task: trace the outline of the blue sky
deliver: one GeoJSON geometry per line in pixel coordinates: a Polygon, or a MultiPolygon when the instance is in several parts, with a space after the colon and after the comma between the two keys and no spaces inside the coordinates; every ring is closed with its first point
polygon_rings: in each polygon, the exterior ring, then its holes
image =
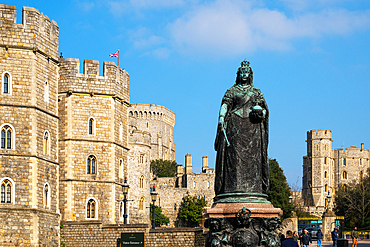
{"type": "Polygon", "coordinates": [[[369,108],[370,76],[370,1],[366,0],[250,0],[188,0],[79,1],[13,1],[2,1],[3,4],[17,5],[18,20],[20,24],[22,6],[33,6],[58,23],[60,30],[60,50],[65,58],[89,59],[103,61],[118,61],[107,56],[120,49],[120,66],[126,69],[130,75],[131,103],[149,103],[163,105],[176,113],[175,138],[177,163],[184,164],[185,153],[193,154],[193,163],[195,172],[200,172],[201,156],[208,155],[210,166],[214,166],[215,154],[213,147],[221,99],[225,91],[234,84],[237,69],[244,58],[250,61],[254,72],[254,86],[262,90],[269,106],[270,114],[270,132],[269,157],[277,159],[284,170],[290,184],[295,184],[298,178],[302,176],[302,158],[306,153],[306,131],[313,129],[331,129],[333,133],[333,147],[338,148],[365,143],[365,148],[370,148],[370,112],[369,108]]]}

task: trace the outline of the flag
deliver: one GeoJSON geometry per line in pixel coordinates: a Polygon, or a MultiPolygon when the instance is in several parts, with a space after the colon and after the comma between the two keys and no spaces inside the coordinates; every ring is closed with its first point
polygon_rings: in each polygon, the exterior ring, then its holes
{"type": "Polygon", "coordinates": [[[109,55],[109,57],[118,57],[118,51],[114,53],[109,55]]]}

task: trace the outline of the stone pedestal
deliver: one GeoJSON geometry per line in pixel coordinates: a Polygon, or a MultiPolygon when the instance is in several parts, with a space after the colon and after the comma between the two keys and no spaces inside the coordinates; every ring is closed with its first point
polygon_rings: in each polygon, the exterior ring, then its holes
{"type": "Polygon", "coordinates": [[[327,211],[323,213],[322,220],[322,225],[323,241],[331,241],[331,233],[334,229],[335,225],[336,216],[333,211],[329,210],[327,210],[327,211]]]}
{"type": "Polygon", "coordinates": [[[207,210],[205,214],[205,227],[210,229],[206,242],[206,247],[242,247],[246,246],[250,247],[261,246],[280,246],[280,240],[275,230],[281,226],[280,218],[284,212],[279,208],[274,208],[272,204],[268,202],[260,203],[239,203],[215,203],[212,208],[207,210]]]}

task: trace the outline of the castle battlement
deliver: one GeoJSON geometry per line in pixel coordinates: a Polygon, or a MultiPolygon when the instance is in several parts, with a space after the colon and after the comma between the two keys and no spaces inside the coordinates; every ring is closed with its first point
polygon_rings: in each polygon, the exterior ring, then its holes
{"type": "Polygon", "coordinates": [[[29,49],[37,52],[37,51],[52,59],[57,60],[59,51],[58,49],[59,41],[59,28],[56,22],[51,20],[45,15],[41,13],[36,9],[31,7],[23,7],[23,15],[22,24],[16,24],[17,15],[16,6],[0,4],[0,45],[8,49],[8,48],[29,49]]]}
{"type": "Polygon", "coordinates": [[[103,76],[99,75],[99,61],[95,60],[84,60],[83,73],[80,73],[80,63],[79,59],[71,58],[59,58],[60,67],[59,76],[60,74],[59,89],[59,93],[85,93],[93,95],[95,94],[110,95],[115,97],[127,103],[129,102],[129,75],[126,70],[122,69],[113,62],[109,62],[105,61],[103,64],[103,76]]]}
{"type": "Polygon", "coordinates": [[[150,132],[138,130],[132,130],[129,135],[128,138],[128,142],[131,144],[135,144],[144,145],[150,147],[150,144],[151,136],[150,132]]]}
{"type": "Polygon", "coordinates": [[[152,104],[131,104],[130,112],[129,116],[137,118],[140,119],[161,120],[169,124],[173,127],[174,127],[175,123],[175,113],[164,106],[152,104]]]}
{"type": "Polygon", "coordinates": [[[313,130],[307,131],[307,140],[314,139],[330,139],[330,141],[332,137],[332,133],[331,130],[328,130],[320,129],[318,130],[313,130]]]}

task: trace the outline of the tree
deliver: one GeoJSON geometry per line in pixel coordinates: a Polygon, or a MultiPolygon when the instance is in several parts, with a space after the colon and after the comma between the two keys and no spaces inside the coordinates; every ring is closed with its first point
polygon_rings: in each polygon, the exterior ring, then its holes
{"type": "Polygon", "coordinates": [[[190,196],[188,193],[184,198],[180,208],[179,215],[180,218],[184,225],[188,227],[198,227],[200,222],[202,219],[202,213],[204,209],[204,208],[207,204],[207,201],[203,198],[199,198],[198,200],[197,196],[190,196]]]}
{"type": "MultiPolygon", "coordinates": [[[[155,206],[155,226],[158,227],[162,226],[163,225],[168,225],[169,221],[169,218],[163,214],[162,213],[162,208],[155,206]]],[[[150,219],[152,219],[153,207],[152,203],[151,205],[150,203],[150,219]]]]}
{"type": "Polygon", "coordinates": [[[268,193],[268,197],[269,201],[273,204],[273,206],[277,208],[282,208],[283,212],[282,220],[291,216],[294,208],[289,202],[290,192],[290,188],[288,184],[285,176],[276,159],[269,159],[270,186],[270,189],[268,193]]]}
{"type": "Polygon", "coordinates": [[[370,226],[370,177],[369,172],[367,175],[359,180],[357,184],[356,181],[349,184],[345,187],[343,186],[339,186],[339,189],[335,195],[335,205],[334,210],[337,215],[341,215],[345,216],[346,224],[347,226],[352,228],[355,226],[366,228],[370,226]]]}
{"type": "Polygon", "coordinates": [[[176,169],[177,163],[174,161],[158,159],[159,160],[152,160],[150,166],[151,170],[155,176],[160,177],[174,177],[176,173],[176,169]]]}

